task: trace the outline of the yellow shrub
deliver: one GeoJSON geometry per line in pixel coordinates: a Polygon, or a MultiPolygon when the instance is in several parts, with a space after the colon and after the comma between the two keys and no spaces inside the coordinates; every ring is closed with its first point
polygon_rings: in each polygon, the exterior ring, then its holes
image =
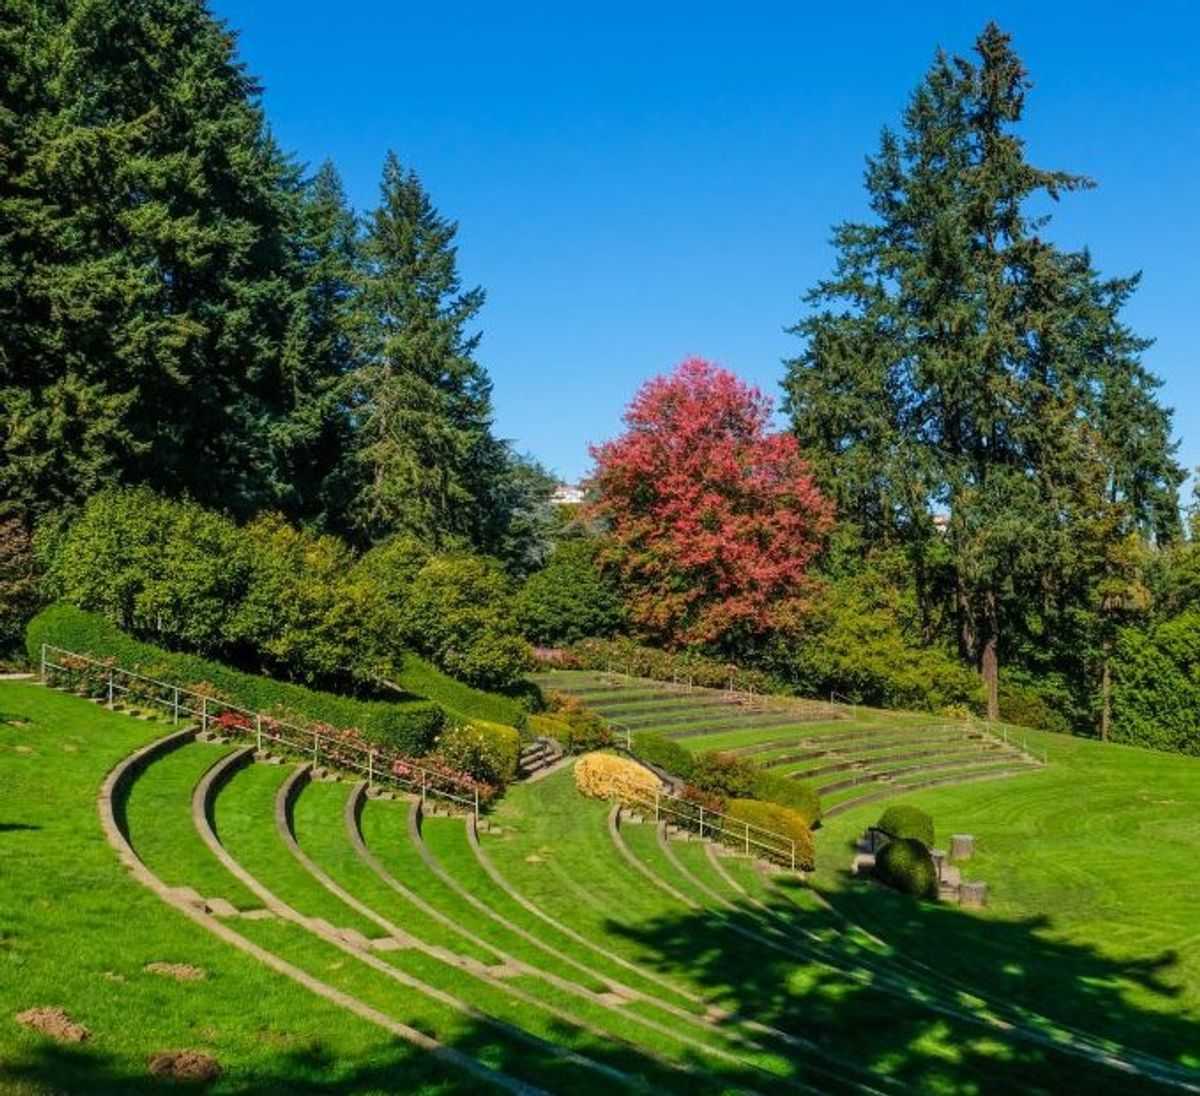
{"type": "Polygon", "coordinates": [[[605,799],[616,798],[623,802],[635,804],[655,795],[661,789],[661,781],[637,762],[619,756],[601,753],[590,753],[580,758],[574,769],[574,777],[578,790],[585,796],[605,799]]]}

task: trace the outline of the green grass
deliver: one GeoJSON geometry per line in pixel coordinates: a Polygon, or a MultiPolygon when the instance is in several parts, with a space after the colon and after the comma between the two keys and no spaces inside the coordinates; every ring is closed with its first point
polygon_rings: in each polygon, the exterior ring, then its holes
{"type": "MultiPolygon", "coordinates": [[[[740,895],[715,869],[699,843],[673,843],[667,857],[650,825],[625,827],[625,842],[650,870],[695,901],[695,908],[670,898],[625,861],[607,833],[608,804],[578,797],[569,770],[511,790],[492,815],[501,832],[482,835],[485,849],[511,884],[595,945],[559,933],[499,889],[474,858],[461,820],[427,819],[426,842],[444,868],[474,896],[562,957],[472,907],[423,863],[408,839],[404,803],[372,801],[362,816],[368,843],[394,874],[488,943],[576,985],[596,988],[579,964],[695,1012],[711,1003],[818,1044],[804,1051],[771,1038],[740,1067],[685,1045],[696,1027],[647,1000],[612,1011],[528,973],[495,984],[419,948],[379,954],[379,958],[535,1035],[639,1076],[655,1091],[769,1090],[796,1078],[823,1090],[845,1090],[859,1069],[919,1092],[1150,1091],[1152,1084],[946,1013],[983,1007],[1063,1042],[1088,1034],[1112,1040],[1115,1054],[1143,1051],[1200,1071],[1200,942],[1192,868],[1200,841],[1200,761],[1030,733],[1030,745],[1050,748],[1051,767],[1014,780],[910,792],[903,799],[932,812],[942,841],[952,832],[974,832],[979,852],[966,874],[990,883],[992,904],[978,913],[920,903],[847,877],[851,841],[888,803],[853,809],[819,830],[816,890],[762,875],[748,860],[723,859],[724,870],[769,910],[740,895]],[[672,1071],[650,1055],[700,1064],[700,1079],[672,1071]],[[606,950],[641,966],[641,976],[603,954],[606,950]],[[600,1039],[568,1018],[590,1023],[612,1036],[600,1039]],[[776,1080],[749,1069],[749,1060],[778,1073],[776,1080]]],[[[94,795],[111,765],[164,730],[31,685],[0,683],[0,1087],[2,1092],[149,1092],[144,1061],[156,1050],[187,1047],[213,1052],[228,1071],[213,1092],[475,1091],[479,1086],[274,974],[194,926],[130,879],[100,833],[94,795]],[[96,1033],[82,1048],[61,1049],[13,1025],[11,1014],[33,1005],[60,1005],[96,1033]],[[202,982],[178,983],[142,971],[153,960],[193,963],[210,972],[202,982]]],[[[592,1092],[620,1084],[426,997],[294,924],[236,919],[226,924],[323,980],[511,1074],[558,1092],[592,1092]]],[[[224,748],[193,743],[155,762],[136,781],[124,810],[136,848],[165,880],[253,907],[257,900],[227,875],[190,826],[191,789],[224,748]]],[[[274,799],[289,770],[257,765],[237,774],[216,799],[217,831],[237,858],[300,912],[375,936],[381,933],[307,874],[274,832],[274,799]]],[[[358,862],[344,831],[345,785],[314,784],[296,801],[295,824],[303,848],[345,888],[430,945],[493,962],[490,952],[406,901],[358,862]]],[[[711,1047],[730,1047],[744,1029],[731,1019],[714,1030],[711,1047]]]]}
{"type": "Polygon", "coordinates": [[[479,690],[448,675],[415,654],[407,651],[404,656],[402,670],[393,680],[407,692],[433,701],[445,710],[452,718],[464,723],[474,719],[515,726],[523,719],[526,710],[517,699],[501,694],[479,690]]]}
{"type": "Polygon", "coordinates": [[[0,1091],[11,1094],[65,1092],[126,1095],[150,1090],[145,1061],[155,1052],[186,1047],[214,1054],[226,1072],[210,1093],[305,1091],[315,1093],[470,1092],[479,1086],[405,1045],[377,1027],[309,994],[283,977],[249,964],[243,954],[207,935],[130,878],[102,836],[95,797],[108,769],[164,730],[28,684],[2,682],[0,706],[23,723],[0,725],[0,1050],[0,1091]],[[29,1007],[59,1006],[93,1032],[89,1043],[64,1048],[18,1026],[11,1017],[29,1007]],[[181,983],[142,970],[153,961],[186,962],[209,972],[204,981],[181,983]]]}
{"type": "Polygon", "coordinates": [[[1050,751],[1049,768],[1011,780],[911,791],[902,799],[933,814],[940,842],[956,831],[975,835],[977,852],[963,874],[989,883],[989,907],[972,915],[898,900],[896,896],[851,882],[845,875],[850,840],[881,813],[889,801],[858,807],[827,821],[818,836],[818,882],[839,907],[911,955],[994,993],[1182,1062],[1200,1065],[1200,893],[1195,872],[1200,842],[1200,760],[1030,731],[1030,745],[1050,751]]]}

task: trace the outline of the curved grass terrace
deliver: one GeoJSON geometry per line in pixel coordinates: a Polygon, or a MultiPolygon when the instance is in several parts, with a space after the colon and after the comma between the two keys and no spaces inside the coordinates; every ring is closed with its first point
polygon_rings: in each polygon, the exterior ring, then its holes
{"type": "MultiPolygon", "coordinates": [[[[30,1006],[59,1006],[94,1032],[91,1042],[62,1048],[0,1017],[0,1086],[6,1092],[154,1092],[144,1062],[156,1050],[187,1047],[214,1054],[225,1072],[209,1091],[414,1092],[482,1091],[803,1092],[1200,1091],[1200,938],[1194,934],[1195,889],[1188,872],[1196,844],[1200,762],[1072,740],[1046,739],[1055,763],[1014,780],[914,790],[905,799],[933,812],[940,834],[974,832],[979,852],[968,873],[990,883],[991,906],[975,912],[911,901],[849,877],[852,841],[882,808],[852,803],[818,832],[818,870],[810,882],[657,826],[614,817],[609,804],[580,798],[568,768],[510,790],[486,822],[422,813],[417,803],[366,796],[362,785],[311,779],[302,766],[253,764],[223,745],[184,741],[138,771],[116,813],[137,856],[167,885],[218,911],[221,929],[358,1004],[352,1014],[213,935],[131,879],[99,832],[95,793],[112,766],[168,731],[32,685],[2,683],[0,861],[9,890],[0,907],[0,961],[21,976],[0,981],[5,1018],[30,1006]],[[205,976],[183,983],[141,969],[154,960],[198,965],[205,976]],[[441,1059],[394,1035],[388,1024],[448,1050],[441,1059]],[[42,775],[54,766],[56,795],[44,795],[42,775]]],[[[861,714],[805,733],[812,739],[881,726],[861,714]]],[[[921,725],[901,715],[887,733],[921,725]]],[[[951,752],[943,772],[964,776],[951,752]]]]}

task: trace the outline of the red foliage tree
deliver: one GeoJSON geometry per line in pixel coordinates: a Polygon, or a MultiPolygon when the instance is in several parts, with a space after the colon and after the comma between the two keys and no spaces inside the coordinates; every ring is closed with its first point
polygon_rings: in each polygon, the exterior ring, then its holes
{"type": "Polygon", "coordinates": [[[649,637],[670,646],[702,644],[736,653],[747,640],[795,625],[805,609],[811,583],[806,570],[833,522],[832,504],[818,491],[792,434],[769,431],[773,402],[730,372],[695,357],[682,363],[671,375],[650,380],[640,389],[624,416],[625,434],[590,451],[597,465],[589,484],[588,514],[608,530],[602,560],[616,568],[623,581],[631,619],[649,637]]]}

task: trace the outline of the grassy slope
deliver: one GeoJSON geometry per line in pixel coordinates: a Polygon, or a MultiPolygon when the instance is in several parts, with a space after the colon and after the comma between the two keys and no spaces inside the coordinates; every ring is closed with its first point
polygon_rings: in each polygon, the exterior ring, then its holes
{"type": "Polygon", "coordinates": [[[1200,760],[1029,731],[1029,746],[1049,750],[1050,768],[997,783],[915,791],[902,799],[932,813],[940,843],[947,844],[952,833],[975,834],[977,855],[964,869],[964,877],[989,883],[989,908],[971,916],[904,902],[876,888],[852,885],[845,873],[849,844],[889,803],[867,805],[830,820],[818,839],[819,882],[846,912],[916,955],[974,981],[982,989],[1022,998],[1046,1011],[1200,1067],[1200,885],[1194,872],[1200,840],[1200,760]]]}
{"type": "Polygon", "coordinates": [[[316,998],[285,979],[252,966],[235,950],[209,937],[128,877],[102,836],[94,799],[105,774],[125,755],[165,731],[31,685],[0,682],[0,788],[0,1091],[7,1093],[77,1092],[125,1094],[161,1090],[148,1084],[145,1062],[153,1052],[184,1047],[212,1052],[227,1072],[211,1092],[306,1091],[310,1092],[469,1091],[472,1086],[370,1025],[316,998]],[[18,1026],[11,1017],[19,1011],[38,1006],[60,1006],[93,1031],[92,1041],[80,1047],[62,1048],[18,1026]],[[210,972],[205,981],[182,983],[142,971],[145,964],[158,960],[195,964],[210,972]]]}
{"type": "Polygon", "coordinates": [[[482,691],[453,678],[411,652],[405,652],[402,672],[393,680],[407,692],[436,702],[454,718],[464,722],[476,719],[515,726],[525,711],[516,700],[503,695],[482,691]]]}

